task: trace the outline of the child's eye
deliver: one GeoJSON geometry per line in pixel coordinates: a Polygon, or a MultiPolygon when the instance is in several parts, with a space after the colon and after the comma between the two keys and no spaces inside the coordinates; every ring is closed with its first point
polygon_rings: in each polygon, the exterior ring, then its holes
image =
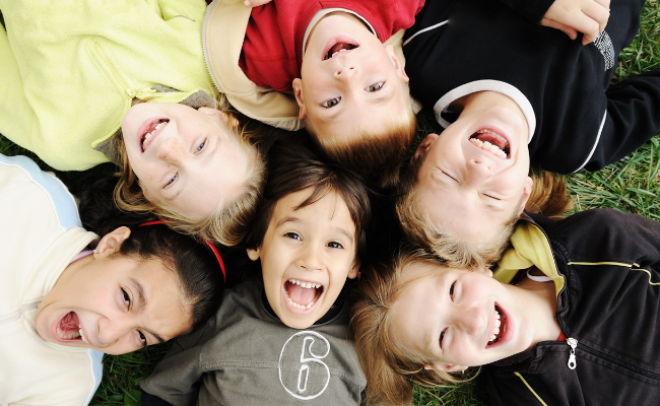
{"type": "Polygon", "coordinates": [[[442,347],[442,346],[445,334],[447,330],[448,329],[444,329],[441,333],[439,339],[439,345],[441,349],[442,347]]]}
{"type": "Polygon", "coordinates": [[[198,147],[196,151],[197,152],[199,152],[203,150],[207,143],[208,139],[205,139],[198,147]]]}
{"type": "Polygon", "coordinates": [[[146,347],[148,344],[146,337],[140,330],[137,330],[137,331],[139,338],[140,341],[142,345],[142,347],[146,347]]]}
{"type": "Polygon", "coordinates": [[[129,296],[126,291],[122,288],[121,289],[121,290],[123,294],[124,301],[127,309],[131,308],[130,307],[131,301],[129,296]]]}
{"type": "Polygon", "coordinates": [[[284,235],[287,237],[296,240],[301,240],[301,236],[300,238],[299,234],[293,232],[289,232],[284,235]]]}
{"type": "Polygon", "coordinates": [[[166,183],[165,188],[166,188],[170,186],[176,181],[178,177],[178,173],[177,173],[166,183]]]}
{"type": "Polygon", "coordinates": [[[487,197],[498,201],[501,200],[501,199],[494,197],[490,195],[485,194],[483,195],[487,197]]]}
{"type": "Polygon", "coordinates": [[[460,182],[454,177],[447,173],[448,172],[443,171],[443,172],[446,176],[450,178],[457,183],[459,184],[462,182],[460,182]]]}
{"type": "Polygon", "coordinates": [[[375,92],[381,90],[385,83],[386,82],[379,82],[371,85],[364,89],[368,92],[375,92]]]}
{"type": "Polygon", "coordinates": [[[331,248],[335,248],[339,249],[343,248],[342,244],[341,244],[337,242],[331,242],[326,245],[331,248]]]}
{"type": "Polygon", "coordinates": [[[327,100],[321,104],[322,107],[327,108],[331,108],[335,106],[341,101],[341,97],[335,97],[337,98],[332,98],[327,100]]]}
{"type": "Polygon", "coordinates": [[[453,301],[454,290],[455,284],[457,282],[453,282],[450,287],[450,291],[449,292],[451,300],[453,301]]]}

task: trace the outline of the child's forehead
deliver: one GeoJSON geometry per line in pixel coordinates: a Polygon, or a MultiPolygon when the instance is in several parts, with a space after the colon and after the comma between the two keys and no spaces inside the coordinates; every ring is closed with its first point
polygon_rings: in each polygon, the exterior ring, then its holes
{"type": "Polygon", "coordinates": [[[303,190],[291,193],[278,201],[275,208],[275,214],[271,219],[271,224],[274,222],[281,222],[283,216],[312,216],[311,220],[326,221],[331,221],[336,220],[346,222],[350,222],[354,232],[356,228],[347,204],[340,193],[333,190],[329,190],[321,191],[319,195],[314,197],[312,201],[306,202],[314,194],[314,188],[308,188],[303,190]]]}

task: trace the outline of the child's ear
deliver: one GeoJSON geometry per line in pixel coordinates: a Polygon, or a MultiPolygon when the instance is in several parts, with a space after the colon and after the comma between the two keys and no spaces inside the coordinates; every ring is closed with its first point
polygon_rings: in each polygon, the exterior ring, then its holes
{"type": "Polygon", "coordinates": [[[533,185],[533,181],[531,177],[528,176],[525,181],[524,188],[523,186],[522,202],[521,206],[519,209],[519,214],[521,214],[524,209],[529,198],[530,197],[533,185]]]}
{"type": "Polygon", "coordinates": [[[396,71],[399,76],[405,83],[409,83],[409,79],[405,71],[403,66],[398,58],[395,53],[392,45],[387,45],[385,48],[386,52],[391,59],[396,71]]]}
{"type": "Polygon", "coordinates": [[[424,156],[435,140],[439,137],[437,134],[432,133],[427,135],[425,139],[419,144],[415,152],[415,153],[411,159],[411,163],[420,158],[424,156]]]}
{"type": "Polygon", "coordinates": [[[93,254],[95,259],[106,257],[118,251],[122,243],[130,236],[131,232],[130,228],[122,226],[103,236],[97,245],[95,251],[97,251],[93,254]]]}
{"type": "Polygon", "coordinates": [[[260,258],[260,248],[248,248],[246,249],[248,257],[253,261],[255,261],[260,258]]]}
{"type": "Polygon", "coordinates": [[[347,278],[352,279],[356,278],[360,268],[360,263],[359,259],[356,258],[347,276],[347,278]]]}
{"type": "Polygon", "coordinates": [[[199,112],[213,118],[216,118],[222,124],[227,127],[235,127],[239,125],[238,119],[232,117],[227,113],[214,108],[205,107],[201,107],[197,109],[199,112]]]}
{"type": "Polygon", "coordinates": [[[478,268],[477,267],[476,271],[484,274],[490,277],[494,276],[493,275],[493,271],[488,268],[482,266],[478,268]]]}
{"type": "Polygon", "coordinates": [[[303,120],[307,115],[302,86],[302,80],[299,78],[295,78],[292,83],[295,98],[297,103],[299,107],[299,114],[298,119],[303,120]]]}

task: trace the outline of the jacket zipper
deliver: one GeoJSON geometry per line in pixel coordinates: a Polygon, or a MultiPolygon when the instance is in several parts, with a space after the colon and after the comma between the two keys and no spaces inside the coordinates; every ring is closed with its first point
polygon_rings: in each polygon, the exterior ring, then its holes
{"type": "Polygon", "coordinates": [[[613,357],[580,343],[575,338],[569,338],[565,341],[571,348],[569,356],[568,367],[573,371],[576,367],[576,347],[586,352],[617,365],[618,366],[651,379],[660,380],[660,374],[653,373],[621,360],[613,357]]]}
{"type": "Polygon", "coordinates": [[[212,73],[209,65],[206,44],[206,40],[205,29],[213,9],[217,6],[217,2],[212,2],[207,8],[204,19],[202,27],[202,47],[205,66],[208,74],[217,91],[224,93],[222,89],[218,84],[212,73]]]}
{"type": "Polygon", "coordinates": [[[576,367],[576,354],[575,356],[576,349],[578,345],[578,341],[576,339],[572,338],[568,338],[566,341],[567,343],[571,348],[568,362],[567,364],[569,369],[574,370],[576,367]]]}

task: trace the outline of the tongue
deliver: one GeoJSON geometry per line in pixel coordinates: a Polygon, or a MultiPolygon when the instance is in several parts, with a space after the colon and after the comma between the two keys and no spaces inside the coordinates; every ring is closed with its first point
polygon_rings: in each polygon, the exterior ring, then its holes
{"type": "Polygon", "coordinates": [[[344,43],[337,43],[330,49],[329,54],[331,57],[334,53],[338,52],[343,49],[349,50],[354,48],[352,45],[344,43]]]}
{"type": "Polygon", "coordinates": [[[75,312],[70,312],[64,317],[60,323],[60,328],[65,332],[79,331],[79,320],[75,312]]]}
{"type": "Polygon", "coordinates": [[[490,133],[485,132],[476,135],[472,137],[477,139],[483,142],[488,142],[496,146],[502,150],[504,151],[506,146],[506,140],[504,140],[500,137],[490,133]]]}
{"type": "Polygon", "coordinates": [[[316,288],[305,288],[297,284],[287,282],[287,291],[291,300],[298,304],[302,305],[306,305],[312,302],[316,295],[316,288]]]}

